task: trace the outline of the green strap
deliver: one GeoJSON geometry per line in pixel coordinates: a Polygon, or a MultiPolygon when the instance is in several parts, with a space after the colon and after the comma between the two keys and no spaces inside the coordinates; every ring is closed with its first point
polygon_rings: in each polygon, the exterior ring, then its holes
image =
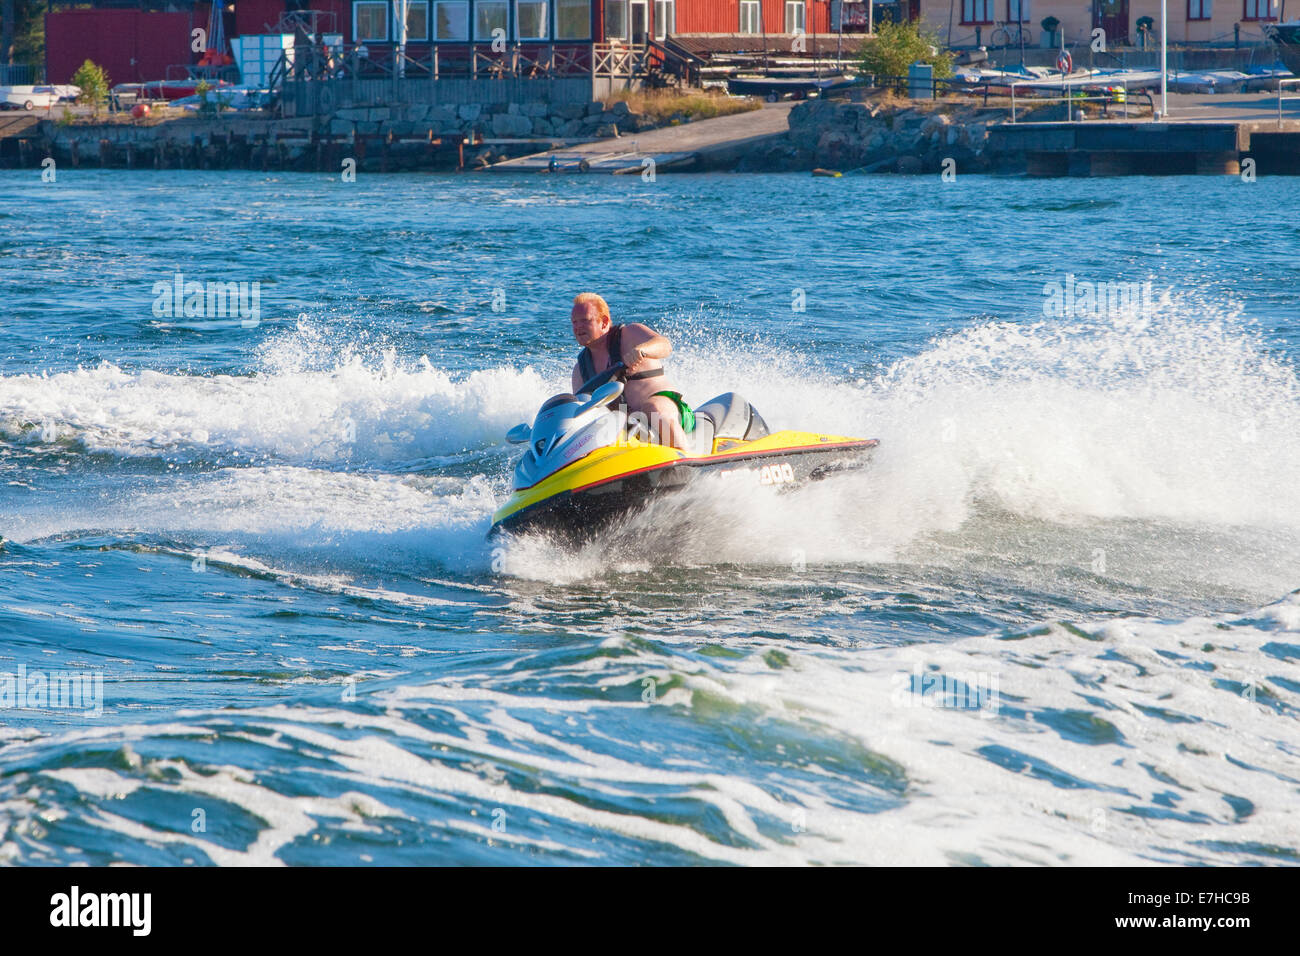
{"type": "Polygon", "coordinates": [[[689,433],[694,431],[696,422],[694,413],[679,392],[665,390],[654,393],[654,396],[662,396],[670,398],[678,407],[681,425],[684,431],[689,433]]]}

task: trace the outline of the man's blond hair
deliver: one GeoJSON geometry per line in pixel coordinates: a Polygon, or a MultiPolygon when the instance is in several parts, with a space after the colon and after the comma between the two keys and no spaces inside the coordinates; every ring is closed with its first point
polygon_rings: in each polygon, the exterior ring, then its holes
{"type": "Polygon", "coordinates": [[[593,304],[596,306],[598,317],[612,321],[610,310],[608,305],[604,299],[598,294],[591,292],[583,292],[574,297],[573,303],[573,307],[584,306],[588,304],[593,304]]]}

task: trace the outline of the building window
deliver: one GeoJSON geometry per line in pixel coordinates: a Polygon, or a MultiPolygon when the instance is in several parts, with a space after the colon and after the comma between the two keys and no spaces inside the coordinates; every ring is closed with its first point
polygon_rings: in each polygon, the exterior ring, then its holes
{"type": "Polygon", "coordinates": [[[494,39],[494,30],[500,30],[503,39],[509,36],[508,27],[508,3],[504,0],[478,0],[474,6],[475,32],[475,40],[490,41],[494,39]]]}
{"type": "Polygon", "coordinates": [[[538,40],[547,39],[548,33],[548,5],[546,0],[517,0],[515,5],[517,38],[521,40],[538,40]]]}
{"type": "Polygon", "coordinates": [[[662,41],[667,35],[676,33],[675,24],[675,0],[655,0],[655,38],[662,41]]]}
{"type": "Polygon", "coordinates": [[[994,20],[994,0],[962,0],[962,15],[961,24],[966,25],[977,25],[992,24],[994,20]]]}
{"type": "Polygon", "coordinates": [[[761,9],[760,0],[741,0],[740,7],[740,20],[739,33],[744,34],[757,34],[761,32],[761,9]]]}
{"type": "Polygon", "coordinates": [[[1212,19],[1212,0],[1188,0],[1187,17],[1188,21],[1208,21],[1212,19]]]}
{"type": "Polygon", "coordinates": [[[407,41],[414,41],[423,42],[429,40],[429,5],[428,0],[408,0],[407,21],[407,41]]]}
{"type": "MultiPolygon", "coordinates": [[[[1025,23],[1030,22],[1031,18],[1031,0],[1008,0],[1008,11],[1007,20],[1012,23],[1016,22],[1025,23]]],[[[1205,0],[1208,4],[1209,0],[1205,0]]]]}
{"type": "Polygon", "coordinates": [[[785,34],[805,33],[805,2],[801,0],[787,0],[784,7],[785,21],[785,34]]]}
{"type": "Polygon", "coordinates": [[[463,0],[438,0],[435,4],[434,24],[435,30],[434,39],[442,41],[465,41],[469,39],[469,4],[463,0]]]}
{"type": "Polygon", "coordinates": [[[388,24],[389,3],[384,0],[360,0],[353,4],[353,40],[358,43],[379,41],[385,42],[389,40],[388,24]]]}
{"type": "Polygon", "coordinates": [[[591,12],[588,0],[556,0],[556,38],[563,40],[590,40],[591,12]]]}
{"type": "Polygon", "coordinates": [[[604,28],[604,36],[607,41],[612,39],[625,40],[628,35],[628,7],[627,0],[606,0],[605,5],[604,28]]]}
{"type": "Polygon", "coordinates": [[[1273,11],[1273,0],[1244,0],[1244,9],[1243,20],[1254,21],[1271,20],[1275,19],[1273,11]]]}

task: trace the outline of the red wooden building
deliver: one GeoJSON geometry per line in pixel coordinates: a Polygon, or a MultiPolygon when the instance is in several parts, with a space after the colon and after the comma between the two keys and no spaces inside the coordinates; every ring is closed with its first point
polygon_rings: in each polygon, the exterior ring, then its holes
{"type": "MultiPolygon", "coordinates": [[[[226,37],[277,33],[285,29],[285,15],[314,9],[317,29],[337,35],[347,49],[363,45],[378,55],[399,43],[399,11],[405,3],[407,54],[419,58],[436,47],[448,50],[490,44],[495,39],[511,45],[588,46],[616,41],[641,47],[669,36],[708,38],[709,48],[726,48],[726,37],[735,37],[739,49],[756,40],[800,34],[825,35],[831,31],[831,0],[230,0],[223,16],[226,37]]],[[[199,59],[191,44],[192,30],[208,26],[211,5],[203,0],[165,0],[140,0],[137,8],[123,8],[121,0],[95,0],[112,6],[54,8],[46,17],[48,82],[65,83],[86,58],[104,66],[112,83],[181,78],[176,73],[199,59]]]]}
{"type": "MultiPolygon", "coordinates": [[[[491,42],[494,30],[502,30],[507,42],[621,41],[639,44],[649,38],[661,40],[668,34],[760,34],[827,33],[830,28],[830,0],[407,0],[408,44],[491,42]]],[[[345,43],[382,44],[396,42],[399,0],[313,0],[304,6],[332,13],[345,43]]],[[[270,33],[286,10],[285,0],[236,0],[235,25],[239,34],[270,33]]]]}
{"type": "Polygon", "coordinates": [[[197,62],[198,54],[192,51],[191,30],[206,27],[210,12],[209,3],[169,4],[170,9],[76,7],[69,9],[55,8],[45,15],[46,81],[57,84],[67,83],[87,58],[104,68],[112,84],[140,82],[167,78],[168,67],[197,62]]]}

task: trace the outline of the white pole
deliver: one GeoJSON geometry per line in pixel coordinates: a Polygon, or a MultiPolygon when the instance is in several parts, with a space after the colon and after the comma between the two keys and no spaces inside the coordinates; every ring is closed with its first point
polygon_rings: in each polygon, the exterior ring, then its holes
{"type": "Polygon", "coordinates": [[[399,77],[405,77],[405,56],[408,33],[407,17],[409,0],[394,0],[394,12],[398,22],[398,47],[397,68],[394,74],[399,77]]]}
{"type": "Polygon", "coordinates": [[[874,0],[868,0],[868,34],[872,34],[874,31],[873,15],[874,11],[874,0]]]}
{"type": "Polygon", "coordinates": [[[1166,120],[1168,112],[1167,91],[1167,0],[1161,0],[1161,117],[1162,121],[1166,120]]]}

